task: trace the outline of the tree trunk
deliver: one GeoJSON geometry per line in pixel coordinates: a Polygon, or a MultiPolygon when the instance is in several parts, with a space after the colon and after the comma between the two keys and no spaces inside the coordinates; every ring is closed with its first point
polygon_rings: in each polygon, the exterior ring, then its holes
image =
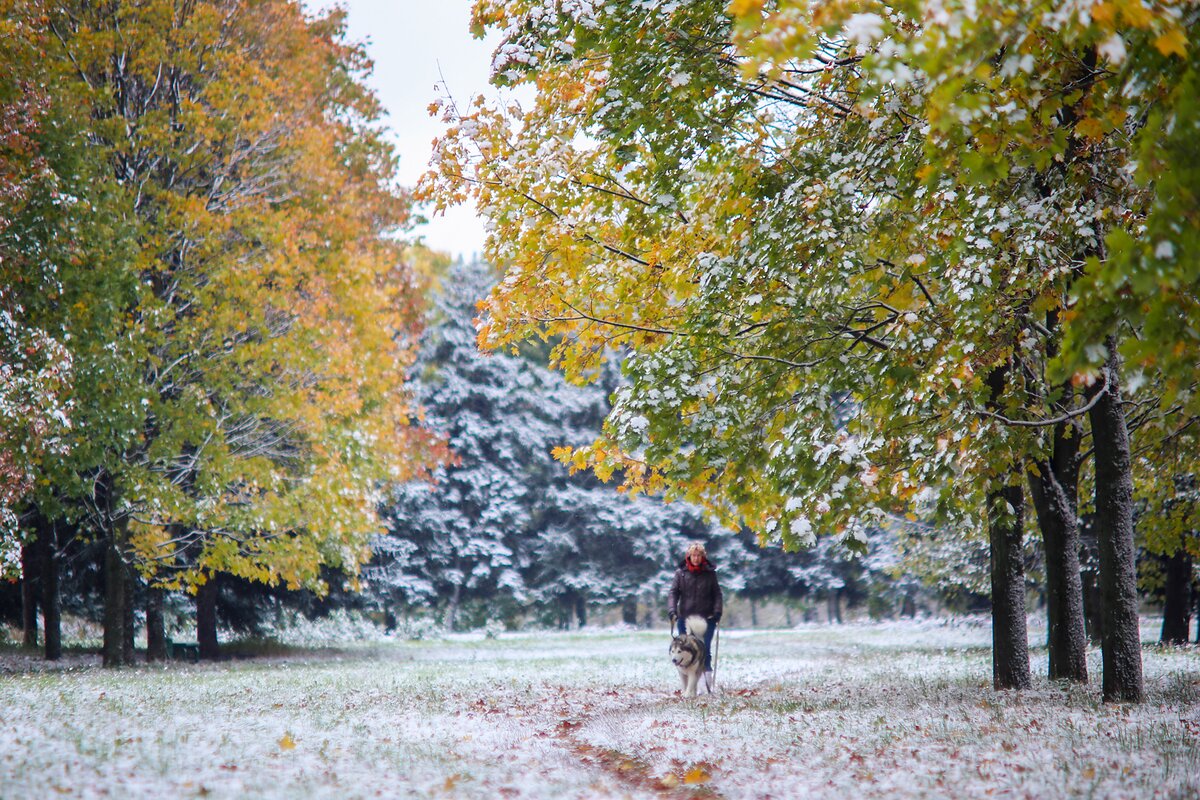
{"type": "Polygon", "coordinates": [[[636,597],[625,598],[622,604],[622,620],[624,624],[637,627],[637,608],[638,602],[636,597]]]}
{"type": "Polygon", "coordinates": [[[1098,543],[1103,626],[1101,642],[1103,670],[1102,684],[1104,701],[1142,702],[1144,695],[1138,610],[1133,522],[1133,493],[1128,432],[1121,406],[1119,383],[1120,365],[1115,337],[1110,337],[1107,343],[1109,351],[1105,382],[1097,383],[1089,394],[1102,393],[1089,412],[1094,442],[1096,527],[1098,543]]]}
{"type": "Polygon", "coordinates": [[[1190,554],[1182,546],[1166,563],[1166,587],[1161,642],[1165,644],[1186,644],[1189,638],[1192,600],[1191,596],[1192,564],[1190,554]]]}
{"type": "Polygon", "coordinates": [[[1074,471],[1063,475],[1063,466],[1048,458],[1037,462],[1028,473],[1030,492],[1043,540],[1046,563],[1046,597],[1048,626],[1049,676],[1052,680],[1062,679],[1087,683],[1086,643],[1082,585],[1079,557],[1079,533],[1076,518],[1075,494],[1077,490],[1074,471]]]}
{"type": "Polygon", "coordinates": [[[830,624],[842,624],[842,620],[840,599],[841,593],[841,589],[830,589],[827,598],[828,616],[828,620],[830,624]]]}
{"type": "Polygon", "coordinates": [[[575,598],[574,609],[578,627],[581,628],[585,627],[587,623],[587,609],[585,597],[581,594],[577,594],[575,598]]]}
{"type": "Polygon", "coordinates": [[[104,563],[105,589],[103,619],[103,666],[108,667],[117,667],[125,663],[124,659],[126,584],[126,572],[119,544],[120,537],[116,530],[111,530],[105,544],[104,563]]]}
{"type": "Polygon", "coordinates": [[[122,636],[122,656],[124,664],[135,664],[135,641],[136,625],[135,621],[136,599],[136,577],[131,567],[125,564],[125,574],[124,583],[125,587],[124,618],[122,636]]]}
{"type": "Polygon", "coordinates": [[[40,519],[39,530],[42,594],[42,605],[44,640],[44,655],[46,660],[59,660],[62,654],[61,627],[61,601],[59,587],[59,577],[60,567],[58,547],[57,525],[40,519]]]}
{"type": "Polygon", "coordinates": [[[907,589],[903,598],[900,614],[902,618],[915,618],[917,612],[913,589],[907,589]]]}
{"type": "Polygon", "coordinates": [[[446,626],[448,630],[453,631],[457,629],[457,613],[461,591],[461,585],[457,583],[453,586],[451,595],[446,612],[446,626]]]}
{"type": "Polygon", "coordinates": [[[1031,686],[1025,601],[1025,580],[1023,546],[1024,493],[1020,485],[1008,485],[992,491],[987,500],[989,523],[991,588],[993,631],[993,680],[995,689],[1025,689],[1031,686]]]}
{"type": "Polygon", "coordinates": [[[749,601],[751,624],[751,628],[757,628],[758,624],[757,615],[757,605],[754,599],[750,597],[749,601]]]}
{"type": "Polygon", "coordinates": [[[27,647],[38,647],[38,626],[37,622],[38,610],[37,549],[36,542],[30,542],[21,547],[21,585],[23,644],[27,647]]]}
{"type": "Polygon", "coordinates": [[[146,657],[148,662],[165,661],[167,656],[163,605],[164,601],[164,589],[153,587],[148,587],[147,592],[146,615],[147,649],[146,657]]]}
{"type": "MultiPolygon", "coordinates": [[[[1031,686],[1028,650],[1023,543],[1024,511],[1024,492],[1015,475],[1010,473],[995,476],[985,501],[989,533],[991,596],[993,631],[993,681],[995,689],[1025,689],[1031,686]]],[[[1010,367],[1003,365],[992,369],[987,377],[990,393],[988,404],[993,411],[1001,411],[1010,367]]]]}
{"type": "Polygon", "coordinates": [[[218,590],[216,576],[209,575],[208,580],[198,588],[196,595],[196,618],[199,658],[203,660],[215,660],[220,657],[217,630],[216,605],[218,590]]]}

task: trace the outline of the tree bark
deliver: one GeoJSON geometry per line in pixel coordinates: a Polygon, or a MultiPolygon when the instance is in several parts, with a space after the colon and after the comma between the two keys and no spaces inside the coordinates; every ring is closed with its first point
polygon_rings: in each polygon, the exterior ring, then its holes
{"type": "Polygon", "coordinates": [[[39,518],[39,539],[40,549],[43,627],[44,635],[44,656],[46,660],[59,660],[62,655],[61,624],[61,601],[59,587],[60,564],[58,547],[57,524],[39,518]]]}
{"type": "Polygon", "coordinates": [[[196,596],[196,619],[199,656],[201,660],[215,660],[220,657],[217,633],[216,604],[218,590],[216,576],[210,575],[205,583],[199,587],[196,596]]]}
{"type": "Polygon", "coordinates": [[[1025,580],[1023,546],[1024,493],[1020,485],[1009,485],[992,491],[988,497],[993,636],[993,681],[995,689],[1026,689],[1031,686],[1025,601],[1025,580]]]}
{"type": "Polygon", "coordinates": [[[21,585],[23,641],[24,647],[38,647],[38,626],[37,622],[38,610],[37,549],[36,542],[30,542],[23,545],[21,549],[21,585]]]}
{"type": "Polygon", "coordinates": [[[1101,393],[1089,413],[1094,443],[1096,527],[1098,543],[1103,626],[1101,644],[1103,670],[1102,685],[1104,701],[1141,702],[1144,697],[1136,576],[1133,519],[1133,492],[1128,432],[1121,406],[1119,382],[1120,364],[1115,336],[1106,342],[1109,351],[1105,382],[1098,382],[1089,393],[1092,398],[1101,393]]]}
{"type": "MultiPolygon", "coordinates": [[[[1077,470],[1067,468],[1057,458],[1037,461],[1027,475],[1032,500],[1043,539],[1046,562],[1046,593],[1048,628],[1047,634],[1049,657],[1048,675],[1053,680],[1062,679],[1087,683],[1086,634],[1079,554],[1080,541],[1076,515],[1077,470]]],[[[1056,432],[1055,451],[1059,450],[1059,436],[1056,432]]]]}
{"type": "Polygon", "coordinates": [[[1186,549],[1182,547],[1166,561],[1166,585],[1163,622],[1160,641],[1164,644],[1186,644],[1189,638],[1192,600],[1191,596],[1192,562],[1190,555],[1186,549]]]}
{"type": "Polygon", "coordinates": [[[149,587],[147,591],[146,620],[147,642],[147,661],[165,661],[167,656],[163,605],[164,599],[164,592],[161,588],[149,587]]]}
{"type": "Polygon", "coordinates": [[[136,578],[132,568],[127,564],[123,564],[124,570],[124,582],[125,594],[123,608],[122,643],[122,659],[124,664],[130,665],[135,663],[135,640],[136,626],[135,621],[136,599],[136,578]]]}
{"type": "Polygon", "coordinates": [[[455,583],[453,587],[446,611],[446,626],[448,630],[453,631],[457,630],[457,614],[461,592],[461,584],[455,583]]]}
{"type": "MultiPolygon", "coordinates": [[[[993,683],[995,689],[1025,689],[1031,686],[1025,601],[1025,579],[1023,546],[1024,508],[1024,491],[1013,473],[1020,465],[1013,465],[1013,471],[993,477],[986,500],[989,539],[993,645],[993,683]]],[[[1009,373],[1008,364],[992,368],[987,377],[990,393],[988,404],[993,411],[1001,410],[1009,373]]]]}
{"type": "Polygon", "coordinates": [[[585,598],[581,593],[575,596],[574,609],[578,628],[584,628],[587,624],[587,607],[585,598]]]}
{"type": "Polygon", "coordinates": [[[125,582],[126,574],[119,542],[119,533],[111,529],[105,545],[104,562],[105,590],[103,618],[103,666],[108,667],[117,667],[124,664],[124,644],[126,589],[125,582]]]}
{"type": "Polygon", "coordinates": [[[622,604],[622,620],[624,624],[632,626],[637,626],[637,597],[631,597],[625,599],[622,604]]]}
{"type": "Polygon", "coordinates": [[[841,589],[830,589],[827,598],[828,620],[830,624],[840,624],[843,622],[841,612],[841,602],[840,604],[841,593],[841,589]]]}

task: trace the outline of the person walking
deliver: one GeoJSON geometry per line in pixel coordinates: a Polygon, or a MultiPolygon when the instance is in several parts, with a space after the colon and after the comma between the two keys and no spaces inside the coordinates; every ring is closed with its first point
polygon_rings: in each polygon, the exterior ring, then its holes
{"type": "Polygon", "coordinates": [[[689,616],[696,615],[703,617],[707,624],[704,636],[706,683],[711,689],[713,665],[711,655],[711,645],[715,631],[723,613],[723,596],[715,568],[707,558],[705,544],[694,540],[687,546],[684,559],[675,573],[667,598],[667,608],[672,627],[680,636],[686,633],[685,621],[689,616]]]}

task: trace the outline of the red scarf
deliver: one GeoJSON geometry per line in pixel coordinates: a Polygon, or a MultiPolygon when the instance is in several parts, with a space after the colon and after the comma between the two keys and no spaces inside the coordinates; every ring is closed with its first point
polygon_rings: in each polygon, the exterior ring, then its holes
{"type": "Polygon", "coordinates": [[[708,565],[706,557],[700,565],[696,565],[688,558],[685,563],[689,572],[701,572],[705,570],[708,565]]]}

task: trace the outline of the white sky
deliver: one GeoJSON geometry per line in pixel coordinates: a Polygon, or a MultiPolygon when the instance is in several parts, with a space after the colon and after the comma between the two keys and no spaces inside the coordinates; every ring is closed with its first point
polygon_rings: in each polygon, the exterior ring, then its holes
{"type": "MultiPolygon", "coordinates": [[[[365,42],[376,67],[369,81],[389,113],[386,121],[400,156],[399,179],[410,188],[427,168],[433,138],[441,132],[443,123],[428,115],[427,106],[441,95],[434,86],[444,78],[454,96],[460,100],[481,93],[493,98],[498,92],[487,83],[492,52],[498,41],[494,34],[487,40],[476,40],[469,31],[470,0],[302,0],[304,7],[315,10],[340,5],[348,9],[349,36],[353,41],[365,42]]],[[[418,209],[430,222],[414,229],[410,235],[422,237],[432,248],[468,258],[482,250],[484,235],[483,222],[477,218],[473,207],[462,206],[434,219],[429,209],[418,209]]]]}

